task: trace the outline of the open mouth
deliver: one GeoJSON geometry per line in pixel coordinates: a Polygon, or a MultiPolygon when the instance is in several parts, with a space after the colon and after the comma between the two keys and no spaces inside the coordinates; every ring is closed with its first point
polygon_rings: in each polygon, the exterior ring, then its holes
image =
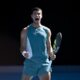
{"type": "Polygon", "coordinates": [[[40,19],[39,18],[35,18],[36,21],[40,19]]]}

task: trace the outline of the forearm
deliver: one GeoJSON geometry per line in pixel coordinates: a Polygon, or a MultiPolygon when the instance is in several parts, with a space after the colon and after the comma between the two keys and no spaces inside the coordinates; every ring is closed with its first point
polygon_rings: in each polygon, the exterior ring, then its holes
{"type": "Polygon", "coordinates": [[[53,52],[53,49],[51,45],[50,44],[47,48],[48,53],[49,57],[53,52]]]}
{"type": "Polygon", "coordinates": [[[20,52],[26,51],[26,42],[24,38],[22,40],[21,38],[20,48],[20,52]]]}
{"type": "Polygon", "coordinates": [[[49,57],[51,60],[55,60],[56,56],[53,51],[53,49],[51,45],[49,48],[48,46],[48,53],[49,57]]]}
{"type": "Polygon", "coordinates": [[[22,29],[20,37],[20,52],[26,51],[26,37],[27,27],[23,29],[22,29]]]}
{"type": "Polygon", "coordinates": [[[22,47],[21,45],[20,50],[21,54],[23,51],[26,51],[26,47],[22,47]]]}
{"type": "Polygon", "coordinates": [[[47,46],[47,48],[48,54],[51,60],[53,60],[57,57],[56,56],[53,51],[53,49],[51,43],[51,31],[49,29],[48,33],[47,46]]]}

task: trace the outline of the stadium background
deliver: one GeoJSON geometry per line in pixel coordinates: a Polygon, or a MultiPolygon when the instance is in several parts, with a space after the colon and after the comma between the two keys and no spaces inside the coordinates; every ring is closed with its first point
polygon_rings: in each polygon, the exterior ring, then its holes
{"type": "Polygon", "coordinates": [[[53,64],[58,65],[78,65],[80,64],[78,56],[76,58],[75,56],[75,52],[72,52],[73,42],[72,35],[73,37],[72,31],[72,27],[73,17],[75,18],[72,13],[73,12],[72,9],[72,3],[67,1],[64,1],[66,2],[60,0],[60,1],[41,0],[31,0],[27,1],[28,0],[24,1],[11,1],[1,2],[2,5],[0,5],[1,6],[0,9],[0,65],[22,65],[24,60],[24,59],[21,54],[19,50],[20,44],[20,33],[23,27],[24,27],[31,23],[30,12],[32,8],[37,6],[43,9],[43,15],[42,24],[47,26],[51,29],[52,33],[52,44],[53,42],[53,41],[57,32],[61,31],[63,35],[63,39],[62,42],[61,47],[57,55],[57,57],[55,61],[54,60],[53,64]]]}

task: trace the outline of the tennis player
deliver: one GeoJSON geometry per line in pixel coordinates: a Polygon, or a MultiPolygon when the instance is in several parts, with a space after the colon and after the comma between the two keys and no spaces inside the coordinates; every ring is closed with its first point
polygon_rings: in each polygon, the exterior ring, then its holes
{"type": "Polygon", "coordinates": [[[51,30],[47,27],[41,24],[41,20],[43,16],[42,11],[42,9],[38,7],[36,7],[32,9],[31,17],[32,19],[32,23],[30,24],[26,27],[22,29],[21,34],[21,43],[20,50],[22,54],[25,58],[24,62],[23,71],[22,80],[31,80],[34,76],[38,76],[40,80],[51,80],[51,63],[49,59],[49,56],[53,61],[56,57],[56,56],[53,52],[51,44],[51,30]]]}

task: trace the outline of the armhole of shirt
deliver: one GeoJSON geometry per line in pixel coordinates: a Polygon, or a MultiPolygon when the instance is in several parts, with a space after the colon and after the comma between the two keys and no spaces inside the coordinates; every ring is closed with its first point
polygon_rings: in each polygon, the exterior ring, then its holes
{"type": "Polygon", "coordinates": [[[43,28],[47,35],[47,39],[46,37],[47,41],[48,39],[49,34],[48,36],[48,30],[45,28],[43,28]]]}

